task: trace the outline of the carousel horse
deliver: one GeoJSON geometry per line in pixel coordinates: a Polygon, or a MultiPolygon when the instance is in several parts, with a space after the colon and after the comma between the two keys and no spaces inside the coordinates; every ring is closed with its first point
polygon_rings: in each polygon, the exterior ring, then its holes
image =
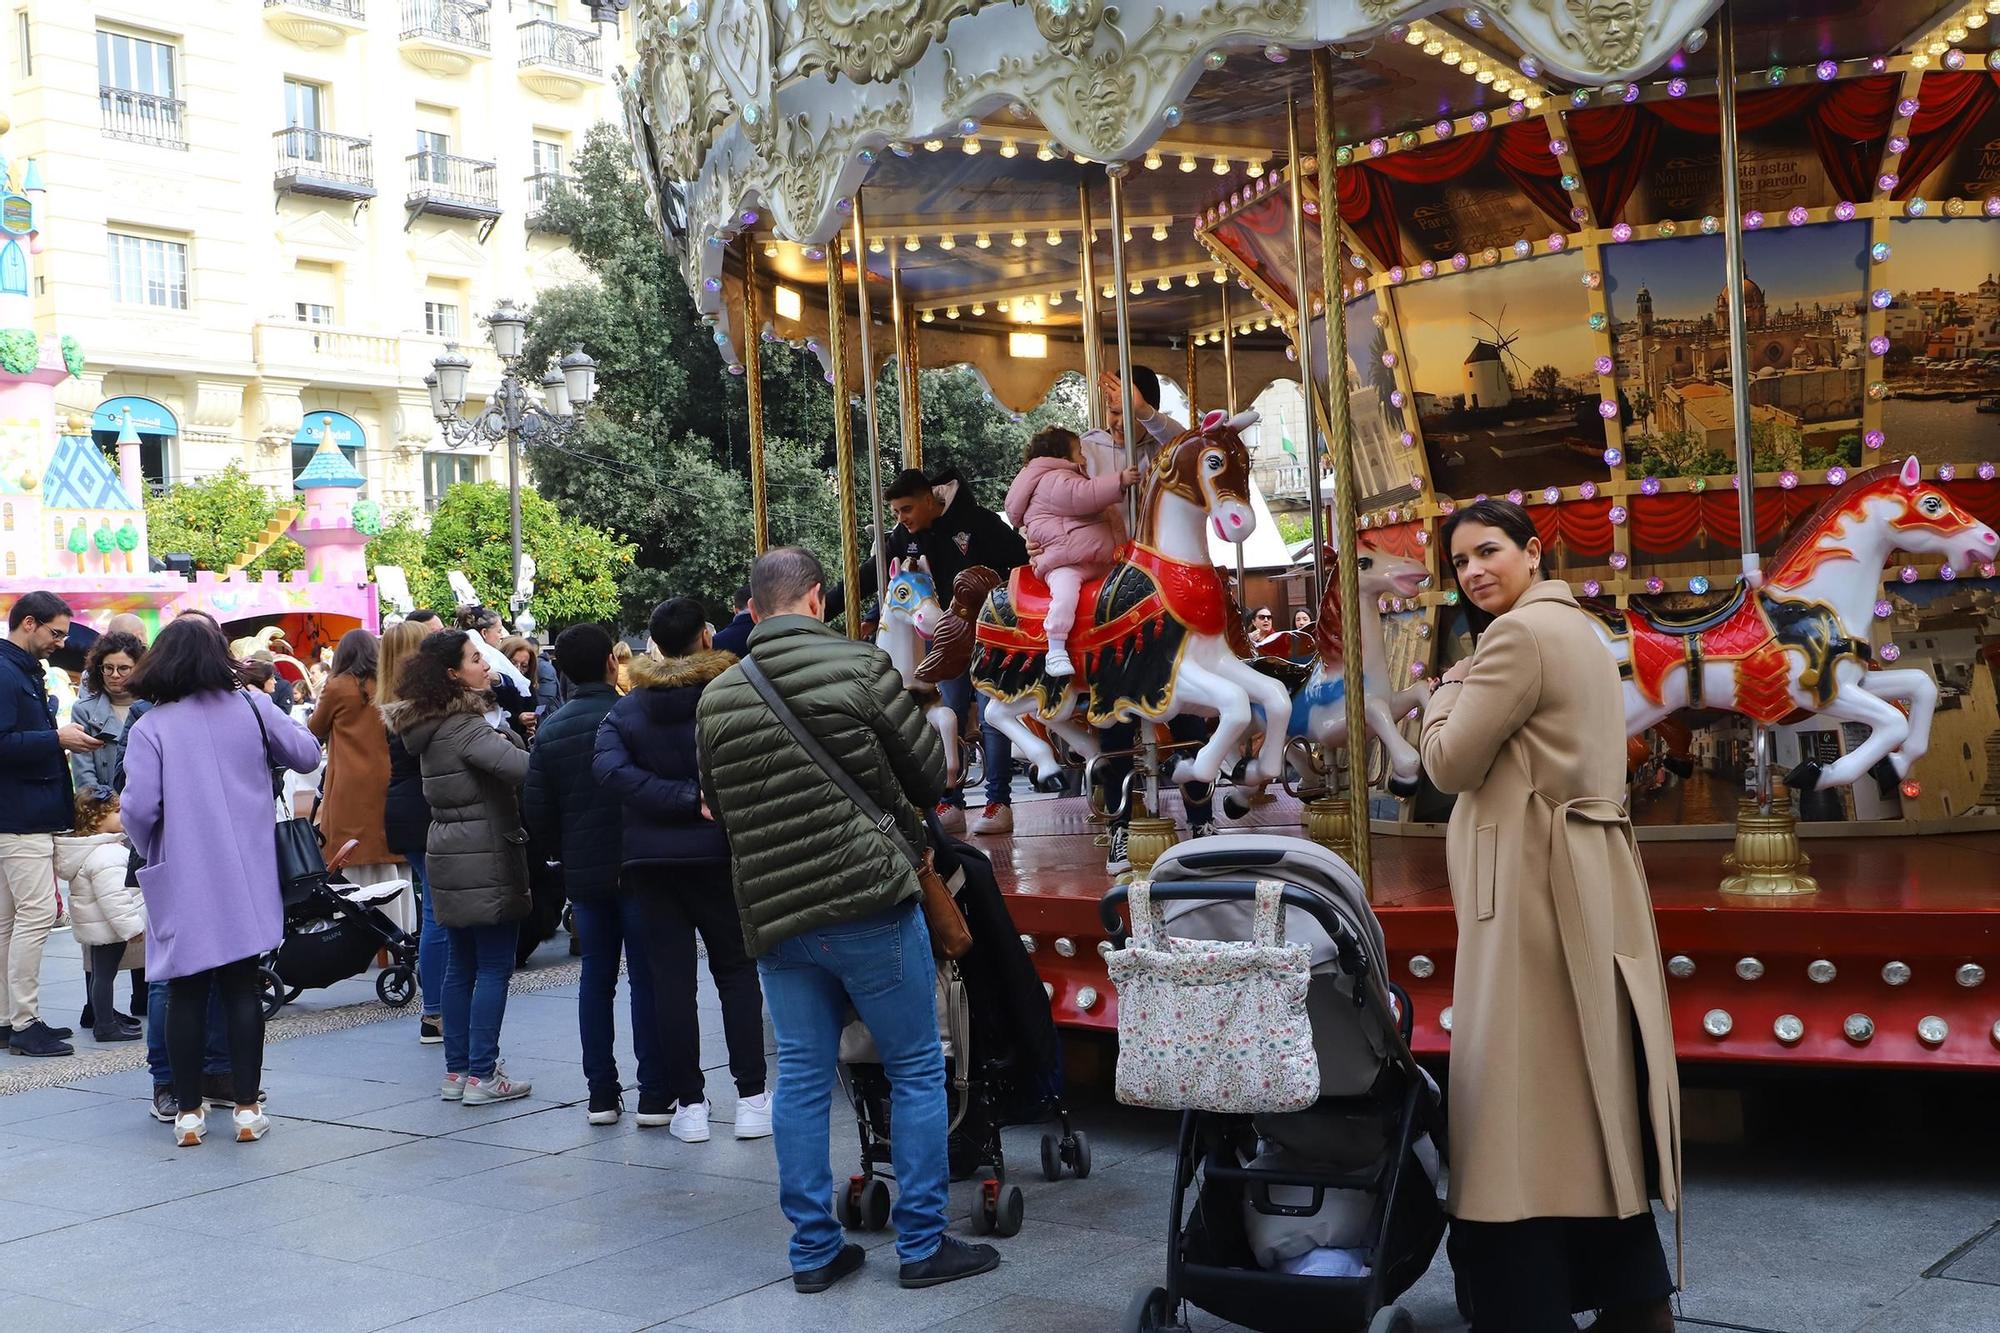
{"type": "MultiPolygon", "coordinates": [[[[1401,734],[1397,721],[1429,699],[1430,685],[1420,680],[1400,689],[1391,675],[1379,602],[1384,597],[1414,598],[1431,580],[1423,563],[1364,545],[1358,553],[1361,664],[1368,732],[1382,744],[1389,761],[1391,794],[1407,797],[1418,792],[1422,756],[1401,734]]],[[[1310,678],[1293,698],[1288,734],[1308,738],[1326,750],[1348,743],[1345,701],[1345,645],[1338,582],[1338,553],[1329,546],[1322,551],[1330,573],[1314,630],[1315,663],[1310,678]]]]}
{"type": "Polygon", "coordinates": [[[1892,551],[1938,556],[1961,569],[1991,563],[2000,552],[2000,535],[1959,507],[1938,486],[1925,482],[1914,455],[1900,467],[1883,466],[1857,473],[1828,497],[1778,548],[1756,590],[1741,583],[1718,603],[1687,614],[1672,612],[1659,600],[1634,596],[1629,612],[1597,608],[1600,634],[1617,662],[1624,685],[1628,734],[1639,734],[1684,708],[1731,710],[1764,725],[1784,724],[1812,714],[1869,728],[1867,739],[1824,769],[1810,761],[1792,770],[1785,780],[1794,791],[1851,785],[1885,759],[1899,780],[1926,751],[1938,691],[1930,672],[1916,669],[1872,669],[1869,629],[1885,563],[1892,551]]]}
{"type": "MultiPolygon", "coordinates": [[[[1241,660],[1248,647],[1222,579],[1210,561],[1207,532],[1239,544],[1254,532],[1248,451],[1238,433],[1258,420],[1254,411],[1231,417],[1213,411],[1162,451],[1145,485],[1136,535],[1108,576],[1084,584],[1069,649],[1077,674],[1053,679],[1045,673],[1048,587],[1025,566],[983,598],[972,639],[971,679],[989,699],[986,716],[1032,763],[1038,782],[1056,779],[1060,767],[1051,746],[1024,724],[1032,713],[1086,759],[1099,753],[1094,731],[1134,717],[1158,724],[1187,713],[1216,718],[1216,731],[1175,773],[1179,783],[1213,783],[1238,752],[1259,708],[1269,717],[1287,716],[1291,702],[1283,685],[1241,660]]],[[[1241,775],[1240,785],[1257,792],[1283,772],[1284,729],[1270,726],[1241,775]]]]}
{"type": "Polygon", "coordinates": [[[924,679],[919,670],[941,616],[933,578],[921,562],[891,561],[891,577],[881,600],[876,644],[888,654],[908,689],[916,695],[928,722],[938,733],[944,749],[948,785],[955,784],[962,778],[958,716],[942,701],[934,681],[924,679]]]}

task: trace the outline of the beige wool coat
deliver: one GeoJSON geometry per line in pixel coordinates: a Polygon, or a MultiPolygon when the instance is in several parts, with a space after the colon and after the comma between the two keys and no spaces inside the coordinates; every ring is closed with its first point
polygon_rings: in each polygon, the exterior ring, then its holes
{"type": "Polygon", "coordinates": [[[1631,1217],[1647,1211],[1649,1189],[1677,1211],[1681,1178],[1679,1086],[1665,982],[1648,889],[1625,808],[1624,713],[1618,671],[1565,582],[1543,580],[1482,635],[1464,682],[1443,684],[1428,703],[1422,733],[1423,764],[1438,788],[1459,795],[1449,823],[1447,858],[1458,932],[1450,1064],[1450,1215],[1467,1221],[1508,1222],[1540,1217],[1631,1217]],[[1638,1073],[1643,1061],[1659,1178],[1645,1179],[1638,1073]]]}

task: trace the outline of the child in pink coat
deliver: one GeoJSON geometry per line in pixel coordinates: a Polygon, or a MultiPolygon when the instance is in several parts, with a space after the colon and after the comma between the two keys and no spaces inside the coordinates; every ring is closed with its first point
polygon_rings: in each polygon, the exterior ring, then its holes
{"type": "Polygon", "coordinates": [[[1049,588],[1050,603],[1044,626],[1048,644],[1045,672],[1053,678],[1074,675],[1074,667],[1067,652],[1067,640],[1074,625],[1077,598],[1085,581],[1108,574],[1118,555],[1119,533],[1106,512],[1139,477],[1136,467],[1092,479],[1087,473],[1078,436],[1062,427],[1050,427],[1036,434],[1027,447],[1026,465],[1010,488],[1005,503],[1006,515],[1036,551],[1030,563],[1049,588]]]}

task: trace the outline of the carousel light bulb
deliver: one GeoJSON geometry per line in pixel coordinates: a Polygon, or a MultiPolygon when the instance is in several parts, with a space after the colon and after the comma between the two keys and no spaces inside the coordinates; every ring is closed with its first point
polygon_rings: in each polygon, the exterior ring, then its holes
{"type": "Polygon", "coordinates": [[[1962,23],[1956,23],[1946,28],[1944,36],[1949,43],[1957,43],[1965,40],[1968,30],[1962,23]]]}
{"type": "Polygon", "coordinates": [[[909,235],[904,240],[904,249],[908,252],[915,252],[919,250],[921,246],[921,242],[919,237],[915,235],[909,235]]]}
{"type": "Polygon", "coordinates": [[[1149,170],[1159,170],[1165,161],[1156,148],[1147,152],[1144,159],[1144,166],[1149,170]]]}
{"type": "Polygon", "coordinates": [[[1250,159],[1246,165],[1246,173],[1253,178],[1258,178],[1264,176],[1266,165],[1264,159],[1250,159]]]}
{"type": "Polygon", "coordinates": [[[1047,303],[1050,308],[1054,308],[1058,307],[1062,304],[1064,297],[1061,291],[1050,292],[1047,298],[1047,303]]]}
{"type": "Polygon", "coordinates": [[[1445,49],[1445,44],[1440,40],[1434,38],[1425,42],[1422,48],[1425,55],[1436,56],[1441,55],[1445,49]]]}
{"type": "Polygon", "coordinates": [[[1003,139],[999,151],[1000,156],[1007,159],[1015,158],[1019,151],[1016,141],[1012,139],[1003,139]]]}
{"type": "Polygon", "coordinates": [[[1931,63],[1929,55],[1922,52],[1912,54],[1909,58],[1909,62],[1912,69],[1923,70],[1931,63]]]}
{"type": "Polygon", "coordinates": [[[766,258],[774,258],[778,256],[779,248],[776,241],[767,241],[762,249],[766,258]]]}
{"type": "MultiPolygon", "coordinates": [[[[1494,78],[1492,82],[1492,86],[1496,92],[1505,94],[1509,92],[1513,86],[1511,79],[1505,78],[1494,78]]],[[[1476,124],[1474,128],[1479,128],[1476,124]]]]}
{"type": "Polygon", "coordinates": [[[1168,237],[1168,229],[1164,223],[1156,223],[1152,230],[1151,234],[1153,241],[1165,241],[1168,237]]]}
{"type": "Polygon", "coordinates": [[[924,146],[926,151],[933,152],[941,151],[944,146],[944,141],[940,139],[932,139],[925,141],[924,146]]]}
{"type": "Polygon", "coordinates": [[[956,241],[955,236],[948,234],[944,234],[939,239],[938,245],[941,250],[950,251],[955,249],[956,245],[956,241]]]}
{"type": "Polygon", "coordinates": [[[1976,30],[1985,27],[1988,20],[1983,13],[1971,13],[1965,17],[1964,22],[1967,28],[1976,30]]]}
{"type": "Polygon", "coordinates": [[[1413,25],[1404,37],[1406,44],[1422,47],[1427,41],[1427,33],[1421,25],[1413,25]]]}
{"type": "Polygon", "coordinates": [[[1493,70],[1481,68],[1475,76],[1477,82],[1483,85],[1494,84],[1497,78],[1493,70]]]}
{"type": "Polygon", "coordinates": [[[1265,331],[1271,326],[1268,319],[1261,318],[1254,321],[1254,327],[1257,332],[1265,331]]]}
{"type": "Polygon", "coordinates": [[[1003,298],[996,302],[996,311],[1003,314],[1009,312],[1010,304],[1007,299],[1003,298]]]}
{"type": "Polygon", "coordinates": [[[973,302],[970,312],[973,317],[982,317],[986,312],[986,308],[983,302],[973,302]]]}
{"type": "Polygon", "coordinates": [[[1021,248],[1026,246],[1027,242],[1027,237],[1024,231],[1016,230],[1010,238],[1010,244],[1016,248],[1021,248]]]}
{"type": "Polygon", "coordinates": [[[1449,48],[1440,57],[1441,61],[1448,66],[1455,66],[1461,63],[1462,54],[1457,48],[1449,48]]]}
{"type": "Polygon", "coordinates": [[[1229,162],[1226,157],[1217,157],[1211,168],[1212,174],[1219,176],[1227,175],[1230,171],[1229,162]]]}
{"type": "Polygon", "coordinates": [[[1465,59],[1460,62],[1459,67],[1460,72],[1468,76],[1476,76],[1482,67],[1475,60],[1465,59]]]}
{"type": "Polygon", "coordinates": [[[1051,144],[1047,141],[1043,141],[1038,148],[1036,155],[1038,160],[1045,162],[1054,160],[1055,154],[1051,144]]]}
{"type": "Polygon", "coordinates": [[[1133,238],[1133,233],[1129,227],[1121,228],[1121,233],[1122,241],[1129,244],[1133,238]]]}
{"type": "Polygon", "coordinates": [[[971,156],[978,155],[982,150],[981,141],[976,137],[967,137],[962,142],[962,150],[965,155],[971,156]]]}
{"type": "Polygon", "coordinates": [[[1057,229],[1052,228],[1046,233],[1045,242],[1050,246],[1059,246],[1062,242],[1062,233],[1057,229]]]}
{"type": "Polygon", "coordinates": [[[1949,48],[1948,43],[1942,40],[1934,40],[1927,45],[1926,49],[1927,53],[1934,56],[1944,54],[1949,48]]]}
{"type": "Polygon", "coordinates": [[[954,305],[947,307],[945,313],[947,318],[955,320],[960,317],[960,308],[954,305]]]}
{"type": "Polygon", "coordinates": [[[1194,173],[1198,168],[1198,162],[1192,154],[1182,154],[1179,159],[1178,168],[1183,173],[1194,173]]]}
{"type": "Polygon", "coordinates": [[[935,314],[933,310],[926,309],[921,313],[920,318],[921,322],[928,324],[934,322],[935,314]]]}
{"type": "Polygon", "coordinates": [[[1106,283],[1101,287],[1101,295],[1103,299],[1112,299],[1115,294],[1115,289],[1112,284],[1106,283]]]}
{"type": "Polygon", "coordinates": [[[1184,285],[1188,288],[1193,289],[1199,287],[1199,275],[1192,273],[1184,275],[1184,285]]]}
{"type": "Polygon", "coordinates": [[[871,254],[883,254],[886,248],[885,242],[882,237],[878,236],[870,239],[868,247],[871,254]]]}
{"type": "Polygon", "coordinates": [[[982,250],[990,249],[992,244],[990,234],[986,232],[980,232],[976,234],[975,245],[982,250]]]}
{"type": "Polygon", "coordinates": [[[1144,283],[1140,280],[1132,280],[1128,286],[1128,292],[1132,295],[1138,295],[1144,292],[1144,283]]]}

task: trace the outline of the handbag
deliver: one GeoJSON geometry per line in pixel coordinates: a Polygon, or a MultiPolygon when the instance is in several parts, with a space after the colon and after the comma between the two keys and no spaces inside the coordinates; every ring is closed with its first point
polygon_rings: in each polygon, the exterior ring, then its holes
{"type": "Polygon", "coordinates": [[[903,837],[892,816],[886,813],[813,737],[751,657],[745,656],[739,661],[743,674],[795,741],[873,825],[892,842],[916,874],[921,892],[920,900],[936,958],[955,959],[962,957],[971,949],[971,934],[959,905],[935,867],[933,855],[927,847],[920,852],[903,837]]]}
{"type": "MultiPolygon", "coordinates": [[[[327,884],[330,875],[323,857],[321,834],[309,817],[277,818],[274,831],[279,887],[283,905],[288,909],[303,905],[317,888],[327,884]]],[[[283,769],[271,760],[268,731],[252,698],[245,692],[244,698],[256,721],[270,773],[274,805],[282,806],[284,790],[283,769]]]]}
{"type": "Polygon", "coordinates": [[[1107,955],[1107,971],[1119,994],[1119,1046],[1114,1084],[1118,1101],[1137,1106],[1234,1114],[1278,1113],[1305,1110],[1318,1100],[1321,1082],[1306,1001],[1310,977],[1310,948],[1284,944],[1282,886],[1273,880],[1258,883],[1252,941],[1185,940],[1172,937],[1144,879],[1129,888],[1132,933],[1128,945],[1107,955]]]}

